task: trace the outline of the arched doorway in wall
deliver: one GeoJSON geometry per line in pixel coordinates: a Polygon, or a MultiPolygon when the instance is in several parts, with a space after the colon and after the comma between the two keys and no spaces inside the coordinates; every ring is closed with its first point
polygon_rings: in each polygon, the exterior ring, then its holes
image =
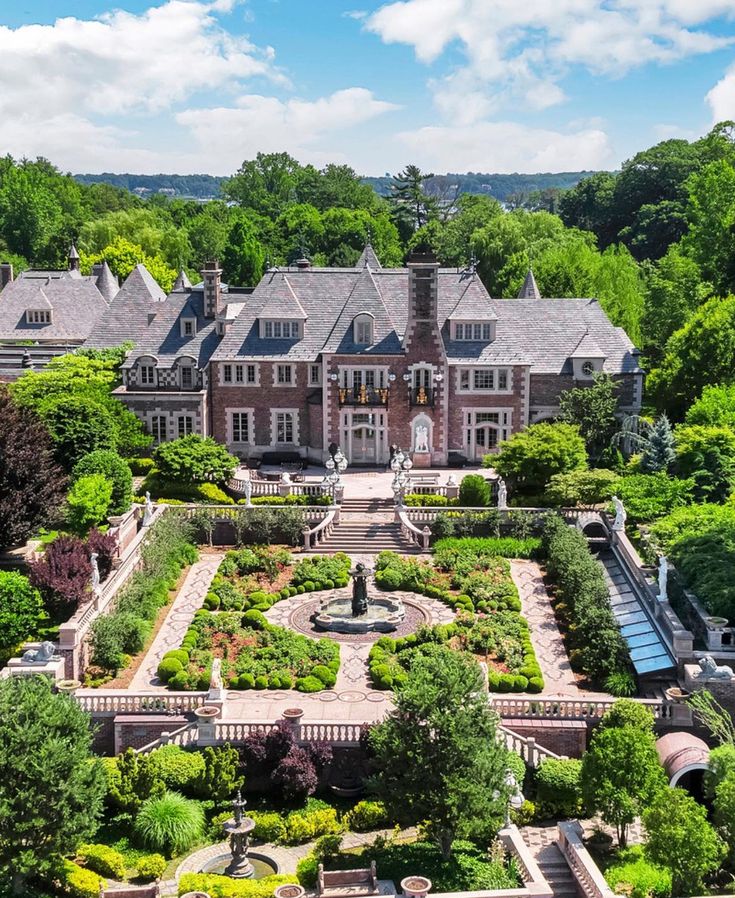
{"type": "Polygon", "coordinates": [[[348,409],[341,412],[340,440],[342,449],[350,465],[381,465],[387,463],[389,453],[387,435],[387,413],[383,411],[374,412],[356,411],[348,409]]]}
{"type": "Polygon", "coordinates": [[[510,436],[511,428],[511,410],[489,410],[478,409],[464,411],[465,431],[464,440],[467,457],[472,460],[481,460],[484,455],[496,452],[501,442],[510,436]]]}
{"type": "Polygon", "coordinates": [[[689,732],[677,731],[665,735],[658,739],[656,745],[657,753],[669,779],[669,785],[673,787],[677,786],[687,790],[699,803],[704,803],[703,778],[709,764],[709,748],[703,740],[689,732]]]}

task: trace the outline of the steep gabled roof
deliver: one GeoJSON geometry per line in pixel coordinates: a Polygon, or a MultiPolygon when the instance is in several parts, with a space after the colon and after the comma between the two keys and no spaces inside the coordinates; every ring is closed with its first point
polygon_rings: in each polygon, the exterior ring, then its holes
{"type": "Polygon", "coordinates": [[[88,337],[95,324],[107,308],[107,304],[91,278],[34,278],[19,278],[7,284],[0,295],[0,340],[30,340],[46,342],[67,342],[81,343],[88,337]],[[27,310],[52,309],[51,323],[46,324],[29,324],[26,319],[27,310]]]}
{"type": "Polygon", "coordinates": [[[359,274],[349,295],[335,322],[332,332],[324,347],[324,351],[339,353],[392,353],[400,351],[401,343],[372,273],[369,267],[364,267],[359,274]],[[354,329],[354,319],[363,312],[373,316],[373,343],[368,346],[356,343],[354,329]]]}
{"type": "Polygon", "coordinates": [[[274,319],[305,320],[307,316],[293,289],[286,274],[279,272],[272,272],[271,288],[268,292],[268,296],[264,304],[260,309],[258,317],[262,319],[274,319]]]}
{"type": "Polygon", "coordinates": [[[602,359],[606,358],[605,354],[590,334],[587,329],[580,339],[573,352],[571,353],[570,358],[584,358],[593,359],[598,358],[602,359]]]}
{"type": "Polygon", "coordinates": [[[493,320],[497,318],[492,302],[483,284],[475,273],[464,274],[465,280],[465,286],[455,306],[447,317],[451,319],[462,320],[493,320]]]}
{"type": "Polygon", "coordinates": [[[367,242],[356,264],[357,269],[368,267],[374,270],[380,270],[382,266],[371,244],[367,242]]]}
{"type": "Polygon", "coordinates": [[[179,272],[172,289],[174,291],[189,290],[193,289],[191,283],[183,267],[179,272]]]}
{"type": "Polygon", "coordinates": [[[534,275],[531,269],[529,269],[522,286],[517,296],[522,299],[541,299],[541,295],[534,275]]]}
{"type": "Polygon", "coordinates": [[[142,264],[138,264],[127,278],[110,304],[93,329],[85,345],[92,348],[101,348],[117,346],[125,342],[132,341],[135,345],[141,338],[166,297],[164,292],[142,264]]]}
{"type": "Polygon", "coordinates": [[[117,294],[120,288],[117,278],[112,272],[106,260],[102,264],[102,269],[96,281],[97,288],[108,303],[112,301],[117,294]]]}

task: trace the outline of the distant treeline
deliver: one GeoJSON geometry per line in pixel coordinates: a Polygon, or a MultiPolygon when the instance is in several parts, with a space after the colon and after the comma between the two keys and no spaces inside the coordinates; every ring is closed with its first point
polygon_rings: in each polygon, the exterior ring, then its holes
{"type": "MultiPolygon", "coordinates": [[[[519,173],[505,174],[495,174],[468,172],[464,174],[450,173],[443,175],[436,175],[424,181],[424,188],[427,193],[441,197],[450,197],[464,193],[486,195],[491,196],[503,203],[543,191],[557,189],[563,190],[573,187],[583,179],[595,173],[591,171],[524,174],[519,173]]],[[[380,196],[389,196],[393,178],[387,175],[383,177],[373,177],[363,178],[364,182],[370,184],[380,196]]]]}
{"type": "Polygon", "coordinates": [[[174,191],[172,195],[180,197],[193,197],[199,199],[209,199],[219,197],[221,184],[226,178],[203,174],[190,175],[162,174],[150,175],[102,173],[103,174],[79,174],[74,176],[76,180],[85,185],[104,183],[134,192],[141,189],[153,193],[174,191]]]}
{"type": "MultiPolygon", "coordinates": [[[[437,175],[427,180],[424,185],[427,193],[441,197],[451,197],[464,193],[490,195],[502,202],[514,200],[549,189],[565,189],[573,187],[582,179],[595,173],[590,171],[575,172],[520,174],[496,174],[474,173],[437,175]]],[[[173,191],[175,196],[208,199],[220,196],[220,187],[227,178],[208,175],[187,175],[165,174],[147,175],[103,173],[99,174],[79,174],[74,177],[83,184],[105,183],[134,192],[140,189],[153,193],[173,191]]],[[[390,195],[391,176],[362,178],[362,182],[372,186],[380,196],[390,195]]]]}

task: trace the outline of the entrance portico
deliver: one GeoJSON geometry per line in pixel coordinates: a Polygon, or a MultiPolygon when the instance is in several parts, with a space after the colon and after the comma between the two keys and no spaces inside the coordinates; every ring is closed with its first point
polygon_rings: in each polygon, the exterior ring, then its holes
{"type": "Polygon", "coordinates": [[[371,410],[343,408],[340,413],[340,439],[342,449],[350,465],[379,465],[387,463],[389,456],[387,429],[387,413],[384,408],[371,410]]]}

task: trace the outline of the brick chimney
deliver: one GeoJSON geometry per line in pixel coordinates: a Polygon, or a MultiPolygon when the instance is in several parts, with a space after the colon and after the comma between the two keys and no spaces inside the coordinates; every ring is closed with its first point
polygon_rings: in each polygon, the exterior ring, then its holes
{"type": "Polygon", "coordinates": [[[12,263],[6,262],[2,262],[0,265],[0,291],[9,283],[13,281],[14,276],[12,263]]]}
{"type": "Polygon", "coordinates": [[[210,318],[214,318],[219,314],[223,307],[222,298],[221,281],[222,269],[218,267],[217,260],[205,262],[204,268],[201,272],[204,288],[204,316],[210,318]]]}
{"type": "Polygon", "coordinates": [[[427,323],[431,326],[436,325],[438,314],[438,278],[439,264],[433,254],[427,253],[412,253],[408,259],[409,304],[408,319],[409,329],[420,323],[427,323]]]}

